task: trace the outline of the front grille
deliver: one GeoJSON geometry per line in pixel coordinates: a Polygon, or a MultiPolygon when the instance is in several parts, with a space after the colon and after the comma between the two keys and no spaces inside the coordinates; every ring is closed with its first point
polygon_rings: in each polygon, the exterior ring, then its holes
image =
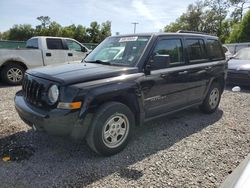
{"type": "Polygon", "coordinates": [[[44,91],[44,87],[43,84],[40,83],[33,79],[29,79],[28,77],[25,77],[23,81],[22,88],[24,97],[26,101],[37,106],[42,106],[42,92],[44,91]]]}

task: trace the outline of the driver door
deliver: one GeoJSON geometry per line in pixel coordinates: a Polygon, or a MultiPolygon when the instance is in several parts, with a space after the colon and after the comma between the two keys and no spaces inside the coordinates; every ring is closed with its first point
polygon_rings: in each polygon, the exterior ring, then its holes
{"type": "Polygon", "coordinates": [[[156,46],[155,46],[151,56],[152,57],[150,65],[151,69],[150,74],[146,76],[144,83],[142,83],[142,88],[144,96],[144,105],[146,114],[146,118],[152,117],[172,111],[180,108],[186,105],[188,101],[187,98],[187,93],[188,81],[187,77],[186,64],[184,56],[183,39],[180,37],[172,38],[174,37],[161,37],[157,42],[156,46]],[[161,60],[158,58],[154,58],[154,56],[160,56],[163,55],[169,57],[169,62],[164,63],[159,61],[161,60]]]}

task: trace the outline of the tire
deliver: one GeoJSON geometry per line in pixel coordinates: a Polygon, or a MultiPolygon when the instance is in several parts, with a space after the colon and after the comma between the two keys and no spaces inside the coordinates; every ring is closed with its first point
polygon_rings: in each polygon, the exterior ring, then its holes
{"type": "Polygon", "coordinates": [[[202,112],[208,114],[212,113],[216,111],[219,105],[221,97],[222,89],[219,83],[217,82],[213,82],[215,83],[212,83],[206,97],[203,102],[201,106],[200,104],[200,108],[202,112]]]}
{"type": "Polygon", "coordinates": [[[132,131],[135,125],[135,119],[133,114],[129,108],[125,105],[121,103],[117,102],[110,102],[104,104],[98,109],[94,115],[93,120],[90,126],[90,129],[87,136],[87,142],[90,148],[97,153],[102,155],[107,156],[113,155],[123,150],[127,144],[131,136],[132,131]]]}
{"type": "Polygon", "coordinates": [[[12,63],[13,64],[8,64],[3,67],[1,73],[2,81],[10,85],[20,85],[22,82],[24,76],[25,70],[22,66],[18,64],[12,63]]]}

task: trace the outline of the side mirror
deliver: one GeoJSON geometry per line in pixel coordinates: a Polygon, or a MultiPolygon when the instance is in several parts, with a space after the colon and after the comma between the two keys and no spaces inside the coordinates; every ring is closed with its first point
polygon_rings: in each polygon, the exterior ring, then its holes
{"type": "Polygon", "coordinates": [[[87,52],[87,49],[83,47],[81,49],[82,52],[87,52]]]}
{"type": "Polygon", "coordinates": [[[155,55],[153,58],[153,62],[151,66],[154,68],[152,69],[160,69],[169,67],[170,61],[171,63],[170,56],[168,55],[155,55]]]}

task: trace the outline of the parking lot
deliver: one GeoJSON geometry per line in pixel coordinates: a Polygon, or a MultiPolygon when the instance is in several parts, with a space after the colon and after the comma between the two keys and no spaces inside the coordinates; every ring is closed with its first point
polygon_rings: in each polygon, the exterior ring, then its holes
{"type": "MultiPolygon", "coordinates": [[[[8,87],[0,84],[0,155],[4,152],[5,148],[22,148],[30,151],[22,158],[17,158],[16,161],[0,161],[0,177],[1,187],[115,187],[218,187],[223,181],[232,171],[247,155],[250,151],[250,128],[249,124],[250,116],[250,90],[246,89],[241,92],[231,92],[229,87],[223,94],[219,109],[216,113],[209,115],[205,115],[199,112],[197,108],[186,110],[173,115],[150,122],[141,127],[137,128],[134,133],[133,138],[126,149],[119,154],[109,157],[101,157],[92,152],[84,142],[80,143],[72,143],[69,139],[50,136],[44,133],[34,132],[22,122],[15,111],[13,100],[14,94],[22,87],[8,87]]],[[[19,157],[23,156],[22,152],[19,157]]]]}

